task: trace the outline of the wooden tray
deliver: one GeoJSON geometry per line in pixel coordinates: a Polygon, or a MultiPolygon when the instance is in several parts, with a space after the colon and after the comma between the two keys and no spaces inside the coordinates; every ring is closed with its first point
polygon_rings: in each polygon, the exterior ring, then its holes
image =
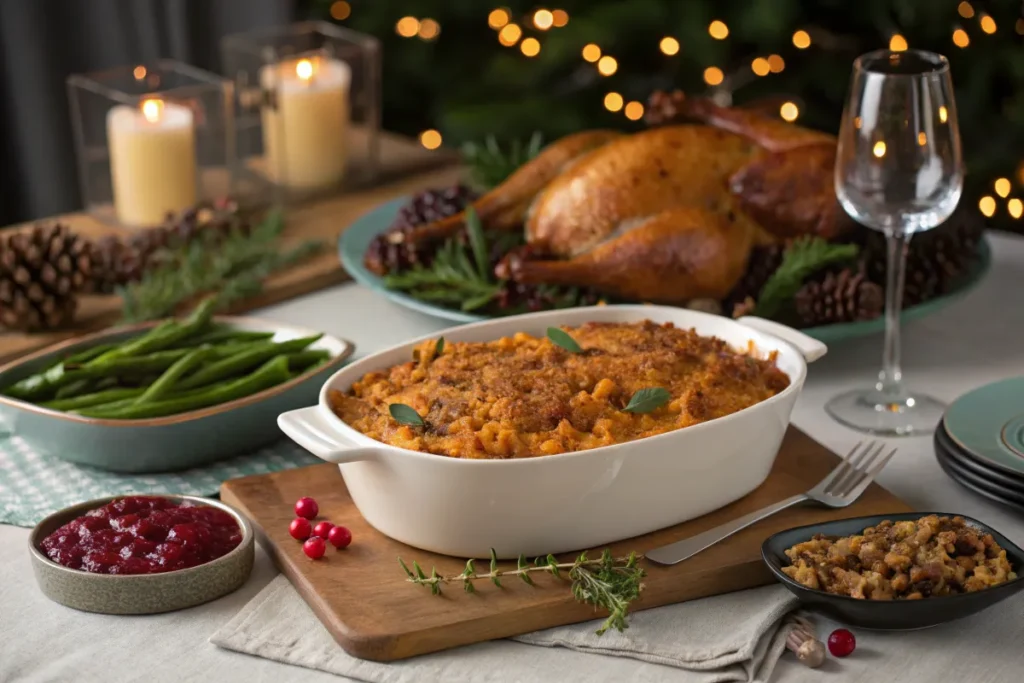
{"type": "MultiPolygon", "coordinates": [[[[459,585],[450,586],[441,597],[432,596],[427,588],[409,584],[396,559],[416,560],[429,572],[432,565],[445,574],[459,573],[466,561],[430,553],[391,540],[370,527],[359,514],[335,465],[323,464],[295,470],[231,480],[221,486],[222,499],[238,508],[254,522],[262,544],[342,647],[353,656],[380,661],[389,661],[486,640],[495,639],[600,617],[591,607],[574,602],[567,584],[549,576],[538,576],[535,588],[517,580],[504,580],[502,589],[481,581],[475,594],[465,594],[459,585]],[[330,548],[324,560],[311,561],[302,553],[301,544],[289,536],[287,526],[294,517],[293,504],[301,496],[313,496],[319,503],[322,518],[351,528],[354,542],[344,552],[330,548]]],[[[770,534],[791,527],[840,518],[909,511],[908,505],[875,484],[853,505],[841,511],[808,506],[792,508],[743,531],[687,561],[671,567],[644,564],[648,569],[644,592],[635,609],[644,609],[771,583],[772,578],[760,559],[760,543],[770,534]]],[[[733,504],[692,521],[610,546],[617,555],[643,551],[685,538],[812,487],[839,461],[836,455],[791,426],[770,476],[760,488],[733,504]]]]}
{"type": "MultiPolygon", "coordinates": [[[[231,311],[235,313],[265,306],[340,283],[349,278],[340,265],[335,242],[338,234],[354,220],[384,202],[428,187],[452,184],[460,178],[461,169],[453,163],[457,159],[447,151],[428,152],[413,140],[389,133],[381,133],[381,185],[354,191],[289,209],[284,236],[284,244],[314,239],[327,241],[327,248],[317,256],[269,278],[261,294],[238,303],[231,311]]],[[[121,302],[117,296],[82,296],[74,326],[67,329],[37,334],[0,332],[0,364],[54,343],[117,323],[120,316],[121,302]]],[[[58,221],[69,226],[76,232],[92,239],[125,231],[99,221],[84,212],[37,221],[46,224],[58,221]]],[[[29,230],[34,223],[10,228],[10,230],[29,230]]]]}

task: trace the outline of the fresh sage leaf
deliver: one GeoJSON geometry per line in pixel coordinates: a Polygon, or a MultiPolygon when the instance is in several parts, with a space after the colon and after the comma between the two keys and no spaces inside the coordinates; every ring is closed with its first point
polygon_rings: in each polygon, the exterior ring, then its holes
{"type": "Polygon", "coordinates": [[[399,403],[393,403],[389,405],[390,415],[398,422],[402,424],[414,426],[423,426],[424,422],[420,415],[411,407],[407,405],[399,403]]]}
{"type": "Polygon", "coordinates": [[[553,327],[549,327],[546,334],[549,340],[556,345],[572,353],[581,353],[582,349],[576,341],[567,333],[559,328],[553,327]]]}
{"type": "Polygon", "coordinates": [[[435,356],[441,356],[445,347],[445,340],[443,336],[437,340],[435,347],[435,356]]]}
{"type": "Polygon", "coordinates": [[[641,389],[634,393],[627,405],[623,409],[623,411],[634,413],[650,413],[665,404],[671,399],[671,395],[669,391],[660,387],[653,387],[641,389]]]}

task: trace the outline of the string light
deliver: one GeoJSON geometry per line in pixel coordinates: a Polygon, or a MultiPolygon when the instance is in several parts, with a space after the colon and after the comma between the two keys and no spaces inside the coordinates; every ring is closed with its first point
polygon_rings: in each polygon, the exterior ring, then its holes
{"type": "Polygon", "coordinates": [[[522,53],[528,57],[533,57],[539,54],[541,48],[540,43],[536,38],[529,37],[531,38],[524,39],[520,46],[522,53]]]}
{"type": "Polygon", "coordinates": [[[1024,213],[1024,202],[1017,198],[1012,198],[1007,203],[1007,209],[1010,215],[1015,219],[1019,219],[1024,213]]]}
{"type": "Polygon", "coordinates": [[[997,178],[994,183],[994,187],[996,194],[1003,198],[1005,198],[1009,196],[1011,189],[1011,184],[1009,178],[997,178]]]}
{"type": "Polygon", "coordinates": [[[758,76],[766,76],[770,71],[770,66],[768,60],[762,57],[757,57],[752,61],[751,66],[752,71],[758,76]]]}
{"type": "Polygon", "coordinates": [[[874,144],[873,150],[874,157],[881,158],[885,155],[886,151],[886,145],[884,141],[879,141],[874,144]]]}
{"type": "Polygon", "coordinates": [[[618,92],[608,92],[604,98],[604,105],[607,110],[611,112],[617,112],[623,108],[623,98],[618,92]]]}
{"type": "Polygon", "coordinates": [[[948,111],[945,105],[940,105],[938,112],[938,118],[941,123],[946,123],[948,119],[948,111]]]}
{"type": "Polygon", "coordinates": [[[993,216],[996,210],[996,202],[994,198],[986,195],[979,200],[979,209],[984,216],[988,217],[993,216]]]}
{"type": "Polygon", "coordinates": [[[567,12],[561,9],[557,9],[552,11],[553,17],[553,23],[554,27],[563,27],[567,24],[569,20],[569,16],[567,12]]]}
{"type": "Polygon", "coordinates": [[[663,54],[670,56],[677,54],[679,52],[680,46],[679,42],[675,38],[666,36],[667,37],[662,38],[659,44],[659,48],[663,54]]]}
{"type": "Polygon", "coordinates": [[[712,66],[705,69],[704,74],[704,81],[709,85],[716,86],[722,83],[724,79],[724,75],[721,69],[714,66],[712,66]]]}
{"type": "Polygon", "coordinates": [[[990,16],[984,13],[979,19],[981,30],[988,34],[994,34],[997,30],[997,25],[994,19],[990,16]]]}
{"type": "Polygon", "coordinates": [[[970,41],[968,34],[962,29],[958,28],[953,33],[952,39],[955,45],[961,48],[965,48],[969,45],[970,41]]]}
{"type": "Polygon", "coordinates": [[[489,27],[497,31],[509,23],[510,18],[509,13],[504,9],[499,8],[491,11],[488,16],[488,23],[489,27]]]}
{"type": "Polygon", "coordinates": [[[795,47],[799,49],[807,49],[811,44],[811,38],[807,31],[799,30],[793,33],[792,41],[795,47]]]}
{"type": "Polygon", "coordinates": [[[436,20],[429,18],[424,18],[420,23],[418,34],[421,39],[428,41],[435,39],[440,33],[441,29],[439,24],[436,20]]]}
{"type": "Polygon", "coordinates": [[[975,13],[973,6],[967,1],[964,1],[959,3],[957,10],[961,17],[968,19],[972,18],[975,13]]]}
{"type": "Polygon", "coordinates": [[[905,38],[899,34],[894,34],[891,38],[889,44],[889,50],[895,52],[901,52],[908,49],[908,44],[905,38]]]}
{"type": "Polygon", "coordinates": [[[503,45],[507,47],[515,45],[519,40],[522,35],[522,31],[520,27],[514,23],[510,23],[502,28],[499,33],[499,42],[503,45]]]}
{"type": "Polygon", "coordinates": [[[768,57],[768,63],[772,73],[780,73],[785,67],[784,59],[779,54],[773,54],[768,57]]]}
{"type": "Polygon", "coordinates": [[[554,22],[554,17],[552,12],[546,9],[538,9],[533,16],[533,23],[536,28],[543,31],[552,27],[554,22]]]}
{"type": "Polygon", "coordinates": [[[799,108],[795,103],[787,101],[782,104],[780,108],[780,115],[786,122],[793,122],[799,117],[799,108]]]}
{"type": "Polygon", "coordinates": [[[438,148],[442,145],[442,136],[437,130],[429,129],[422,132],[419,137],[421,145],[430,151],[438,148]]]}
{"type": "Polygon", "coordinates": [[[598,61],[597,67],[600,74],[606,76],[612,76],[618,69],[617,60],[613,57],[607,55],[600,58],[598,61]]]}
{"type": "Polygon", "coordinates": [[[642,118],[644,111],[643,105],[637,101],[630,101],[625,107],[625,116],[629,119],[635,121],[642,118]]]}
{"type": "Polygon", "coordinates": [[[145,66],[141,65],[135,67],[133,71],[133,75],[136,80],[143,80],[147,74],[147,70],[145,66]]]}
{"type": "Polygon", "coordinates": [[[601,49],[595,44],[591,43],[584,46],[582,50],[582,55],[585,60],[592,63],[598,61],[601,56],[601,49]]]}
{"type": "Polygon", "coordinates": [[[351,5],[343,0],[337,0],[331,4],[330,10],[330,14],[333,19],[340,21],[349,17],[351,13],[351,5]]]}
{"type": "Polygon", "coordinates": [[[722,21],[718,20],[714,20],[709,24],[708,31],[712,38],[719,40],[724,40],[729,34],[729,30],[726,24],[722,21]]]}
{"type": "Polygon", "coordinates": [[[919,146],[925,146],[927,143],[927,137],[926,133],[922,131],[918,133],[917,139],[919,146]]]}
{"type": "Polygon", "coordinates": [[[419,28],[419,22],[415,17],[407,16],[398,20],[395,27],[398,34],[403,37],[410,38],[418,34],[419,28]]]}

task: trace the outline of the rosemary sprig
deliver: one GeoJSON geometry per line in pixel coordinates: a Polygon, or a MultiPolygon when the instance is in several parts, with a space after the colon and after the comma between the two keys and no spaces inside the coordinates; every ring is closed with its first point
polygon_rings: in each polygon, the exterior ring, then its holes
{"type": "Polygon", "coordinates": [[[274,211],[248,233],[233,229],[224,240],[197,239],[182,247],[169,251],[157,267],[146,274],[143,279],[118,290],[123,300],[122,317],[127,323],[172,316],[178,306],[201,295],[215,292],[217,309],[223,309],[235,301],[259,293],[266,278],[274,272],[306,259],[323,249],[324,242],[307,241],[289,249],[282,249],[279,240],[284,224],[282,213],[274,211]]]}
{"type": "Polygon", "coordinates": [[[608,611],[608,616],[595,633],[601,635],[611,628],[621,631],[628,628],[628,606],[639,597],[644,587],[642,580],[646,574],[638,564],[642,556],[632,552],[626,557],[614,557],[608,548],[603,551],[600,558],[590,559],[584,551],[573,562],[560,562],[552,555],[537,558],[532,564],[522,554],[518,559],[516,569],[500,570],[493,548],[490,559],[490,571],[481,573],[477,571],[473,559],[468,560],[464,569],[460,574],[447,576],[438,574],[435,567],[429,577],[416,561],[412,562],[413,570],[399,557],[398,562],[406,574],[408,582],[429,587],[433,595],[441,595],[442,584],[461,583],[466,593],[475,593],[474,581],[490,581],[501,588],[501,577],[518,577],[529,585],[534,585],[530,575],[537,572],[547,572],[560,579],[567,578],[571,583],[571,591],[576,600],[608,611]]]}
{"type": "Polygon", "coordinates": [[[498,185],[522,165],[537,155],[542,147],[542,135],[536,131],[526,143],[515,139],[504,150],[494,136],[489,136],[481,143],[469,142],[462,146],[463,160],[469,171],[469,180],[477,189],[488,190],[498,185]]]}
{"type": "Polygon", "coordinates": [[[786,303],[794,297],[805,279],[827,265],[849,261],[855,258],[859,250],[855,244],[833,244],[819,237],[804,237],[796,240],[785,250],[782,262],[762,288],[758,296],[754,313],[759,316],[769,318],[776,316],[786,303]]]}

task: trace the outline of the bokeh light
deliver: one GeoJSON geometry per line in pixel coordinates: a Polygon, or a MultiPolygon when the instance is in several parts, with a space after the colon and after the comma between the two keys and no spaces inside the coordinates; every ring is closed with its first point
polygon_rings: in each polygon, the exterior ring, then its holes
{"type": "Polygon", "coordinates": [[[709,24],[708,31],[712,38],[719,40],[725,39],[729,34],[729,30],[726,24],[722,21],[718,20],[714,20],[709,24]]]}
{"type": "Polygon", "coordinates": [[[396,31],[400,36],[408,38],[417,35],[419,28],[419,21],[415,17],[407,16],[400,18],[396,24],[396,31]]]}
{"type": "Polygon", "coordinates": [[[499,42],[505,46],[512,46],[516,44],[522,35],[522,30],[518,25],[509,23],[499,31],[499,42]]]}
{"type": "Polygon", "coordinates": [[[600,59],[601,55],[600,47],[592,43],[584,46],[582,50],[582,55],[585,60],[592,63],[596,62],[600,59]]]}
{"type": "Polygon", "coordinates": [[[981,198],[978,205],[981,212],[984,216],[989,217],[993,216],[996,210],[996,202],[994,198],[986,195],[981,198]]]}
{"type": "Polygon", "coordinates": [[[635,121],[643,118],[644,108],[641,102],[635,101],[630,101],[625,107],[625,116],[629,119],[635,121]]]}
{"type": "Polygon", "coordinates": [[[709,85],[716,86],[722,83],[724,79],[724,75],[721,69],[714,66],[712,66],[705,69],[704,74],[704,81],[709,85]]]}
{"type": "Polygon", "coordinates": [[[604,76],[611,76],[616,72],[618,67],[617,60],[613,57],[605,55],[598,60],[597,67],[600,74],[604,76]]]}
{"type": "Polygon", "coordinates": [[[436,20],[429,18],[424,18],[420,23],[418,34],[421,39],[428,41],[435,39],[440,33],[441,29],[439,24],[436,20]]]}
{"type": "Polygon", "coordinates": [[[786,122],[794,122],[799,116],[799,108],[795,103],[787,101],[782,104],[780,108],[780,115],[786,122]]]}
{"type": "Polygon", "coordinates": [[[958,28],[953,33],[952,39],[955,45],[961,48],[965,48],[969,45],[970,41],[968,34],[962,29],[958,28]]]}
{"type": "Polygon", "coordinates": [[[1004,178],[998,178],[994,183],[994,187],[996,194],[1003,198],[1005,198],[1009,196],[1011,189],[1011,183],[1008,178],[1002,177],[1004,178]]]}
{"type": "Polygon", "coordinates": [[[751,66],[752,71],[758,76],[766,76],[770,71],[770,66],[768,60],[762,57],[757,57],[752,61],[751,66]]]}
{"type": "Polygon", "coordinates": [[[490,28],[498,30],[505,26],[509,22],[510,18],[509,13],[504,9],[498,8],[490,12],[488,16],[488,24],[490,28]]]}
{"type": "Polygon", "coordinates": [[[670,56],[677,54],[680,49],[680,44],[675,38],[666,36],[667,37],[662,38],[659,44],[659,48],[663,54],[670,56]]]}
{"type": "Polygon", "coordinates": [[[607,110],[611,112],[617,112],[623,108],[623,98],[618,92],[608,92],[604,98],[604,105],[607,110]]]}
{"type": "Polygon", "coordinates": [[[894,34],[891,38],[889,44],[890,51],[897,52],[908,50],[908,44],[905,38],[899,34],[894,34]]]}
{"type": "Polygon", "coordinates": [[[330,14],[333,19],[340,21],[349,17],[351,13],[351,5],[347,2],[343,0],[337,0],[330,5],[330,14]]]}
{"type": "Polygon", "coordinates": [[[442,136],[437,130],[429,129],[422,132],[419,137],[421,145],[430,151],[438,148],[442,145],[442,136]]]}
{"type": "Polygon", "coordinates": [[[799,49],[807,49],[811,44],[811,38],[807,31],[799,30],[793,33],[792,41],[795,47],[799,49]]]}
{"type": "Polygon", "coordinates": [[[523,40],[520,46],[522,53],[528,57],[533,57],[540,53],[541,47],[540,42],[535,38],[531,37],[523,40]]]}

